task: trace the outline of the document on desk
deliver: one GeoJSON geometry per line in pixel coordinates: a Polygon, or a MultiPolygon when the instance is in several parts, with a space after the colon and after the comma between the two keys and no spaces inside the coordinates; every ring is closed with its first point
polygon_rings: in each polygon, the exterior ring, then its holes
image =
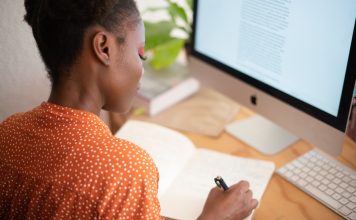
{"type": "MultiPolygon", "coordinates": [[[[214,181],[214,177],[219,176],[223,176],[227,184],[231,185],[241,180],[245,180],[249,181],[254,197],[260,201],[268,183],[274,171],[275,167],[272,162],[254,159],[250,159],[239,157],[201,148],[196,148],[192,142],[182,134],[173,130],[153,123],[130,120],[116,133],[117,137],[128,140],[138,145],[147,151],[151,155],[157,166],[160,174],[159,189],[158,195],[161,207],[161,215],[167,217],[177,219],[196,219],[201,212],[210,189],[216,186],[214,181]]],[[[251,219],[250,215],[247,219],[251,219]]]]}

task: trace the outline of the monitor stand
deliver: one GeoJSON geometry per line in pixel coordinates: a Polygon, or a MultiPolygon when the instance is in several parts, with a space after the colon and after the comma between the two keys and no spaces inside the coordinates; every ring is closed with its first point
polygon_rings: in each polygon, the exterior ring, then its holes
{"type": "Polygon", "coordinates": [[[233,136],[241,140],[250,146],[253,147],[264,154],[271,155],[275,154],[287,147],[298,140],[299,138],[282,128],[270,121],[266,119],[259,115],[255,115],[245,119],[233,122],[225,127],[226,131],[233,136]]]}

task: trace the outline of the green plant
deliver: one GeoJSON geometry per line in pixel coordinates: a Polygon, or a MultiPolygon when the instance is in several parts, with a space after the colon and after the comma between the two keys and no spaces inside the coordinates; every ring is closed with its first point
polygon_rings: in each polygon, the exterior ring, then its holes
{"type": "Polygon", "coordinates": [[[146,44],[145,48],[148,53],[149,62],[153,68],[158,69],[166,68],[175,62],[180,52],[183,48],[186,42],[189,38],[191,31],[189,13],[191,13],[192,7],[192,0],[185,0],[188,7],[185,8],[175,2],[171,0],[165,0],[168,6],[161,7],[149,8],[143,13],[150,12],[154,13],[164,11],[168,13],[170,19],[153,23],[149,21],[144,21],[145,25],[146,37],[146,44]],[[179,30],[183,32],[185,36],[181,37],[174,36],[172,33],[175,30],[179,30]]]}

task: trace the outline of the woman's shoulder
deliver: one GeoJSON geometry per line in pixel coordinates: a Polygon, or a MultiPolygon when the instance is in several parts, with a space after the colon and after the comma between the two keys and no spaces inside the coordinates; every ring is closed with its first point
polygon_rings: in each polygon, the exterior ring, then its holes
{"type": "Polygon", "coordinates": [[[25,119],[28,114],[27,112],[19,112],[12,115],[11,115],[6,118],[1,122],[0,123],[0,128],[4,128],[10,126],[21,126],[21,125],[25,119]]]}
{"type": "Polygon", "coordinates": [[[144,177],[145,175],[154,176],[159,172],[151,156],[143,149],[139,146],[127,140],[118,138],[113,136],[113,144],[109,150],[110,154],[110,158],[115,161],[116,168],[124,172],[129,172],[139,174],[144,177]],[[124,168],[124,170],[121,169],[124,168]]]}
{"type": "Polygon", "coordinates": [[[28,121],[30,122],[33,118],[34,120],[35,115],[38,114],[38,110],[40,109],[41,105],[38,105],[27,111],[19,112],[13,114],[4,119],[0,124],[1,125],[7,125],[20,124],[28,121]]]}
{"type": "Polygon", "coordinates": [[[104,172],[118,173],[139,172],[148,173],[157,172],[156,166],[153,160],[149,154],[143,149],[137,145],[127,140],[121,139],[109,134],[107,134],[102,136],[94,141],[93,140],[86,144],[82,143],[81,147],[76,148],[77,153],[71,155],[78,158],[71,158],[75,161],[79,160],[82,161],[86,161],[90,167],[94,167],[99,170],[111,167],[104,172]]]}
{"type": "Polygon", "coordinates": [[[126,159],[130,161],[135,161],[137,165],[138,164],[143,161],[147,163],[152,163],[154,164],[152,159],[150,155],[142,148],[134,143],[130,142],[130,141],[113,136],[112,139],[113,142],[112,149],[117,155],[121,155],[122,159],[126,159]]]}
{"type": "Polygon", "coordinates": [[[81,179],[80,183],[75,183],[80,185],[105,179],[107,187],[120,182],[124,178],[126,182],[134,184],[140,184],[147,181],[155,185],[159,177],[158,170],[153,160],[146,151],[133,143],[122,139],[119,139],[113,136],[110,140],[99,143],[95,146],[80,148],[76,148],[76,152],[71,154],[67,159],[66,168],[62,170],[65,174],[69,169],[76,173],[76,178],[81,179]]]}

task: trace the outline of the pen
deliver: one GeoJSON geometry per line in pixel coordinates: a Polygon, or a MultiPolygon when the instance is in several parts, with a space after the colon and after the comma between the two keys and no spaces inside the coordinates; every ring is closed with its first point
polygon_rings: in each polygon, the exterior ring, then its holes
{"type": "Polygon", "coordinates": [[[219,188],[221,188],[225,191],[229,189],[229,188],[226,184],[224,180],[223,180],[221,176],[218,176],[214,178],[214,180],[216,184],[219,188]]]}

